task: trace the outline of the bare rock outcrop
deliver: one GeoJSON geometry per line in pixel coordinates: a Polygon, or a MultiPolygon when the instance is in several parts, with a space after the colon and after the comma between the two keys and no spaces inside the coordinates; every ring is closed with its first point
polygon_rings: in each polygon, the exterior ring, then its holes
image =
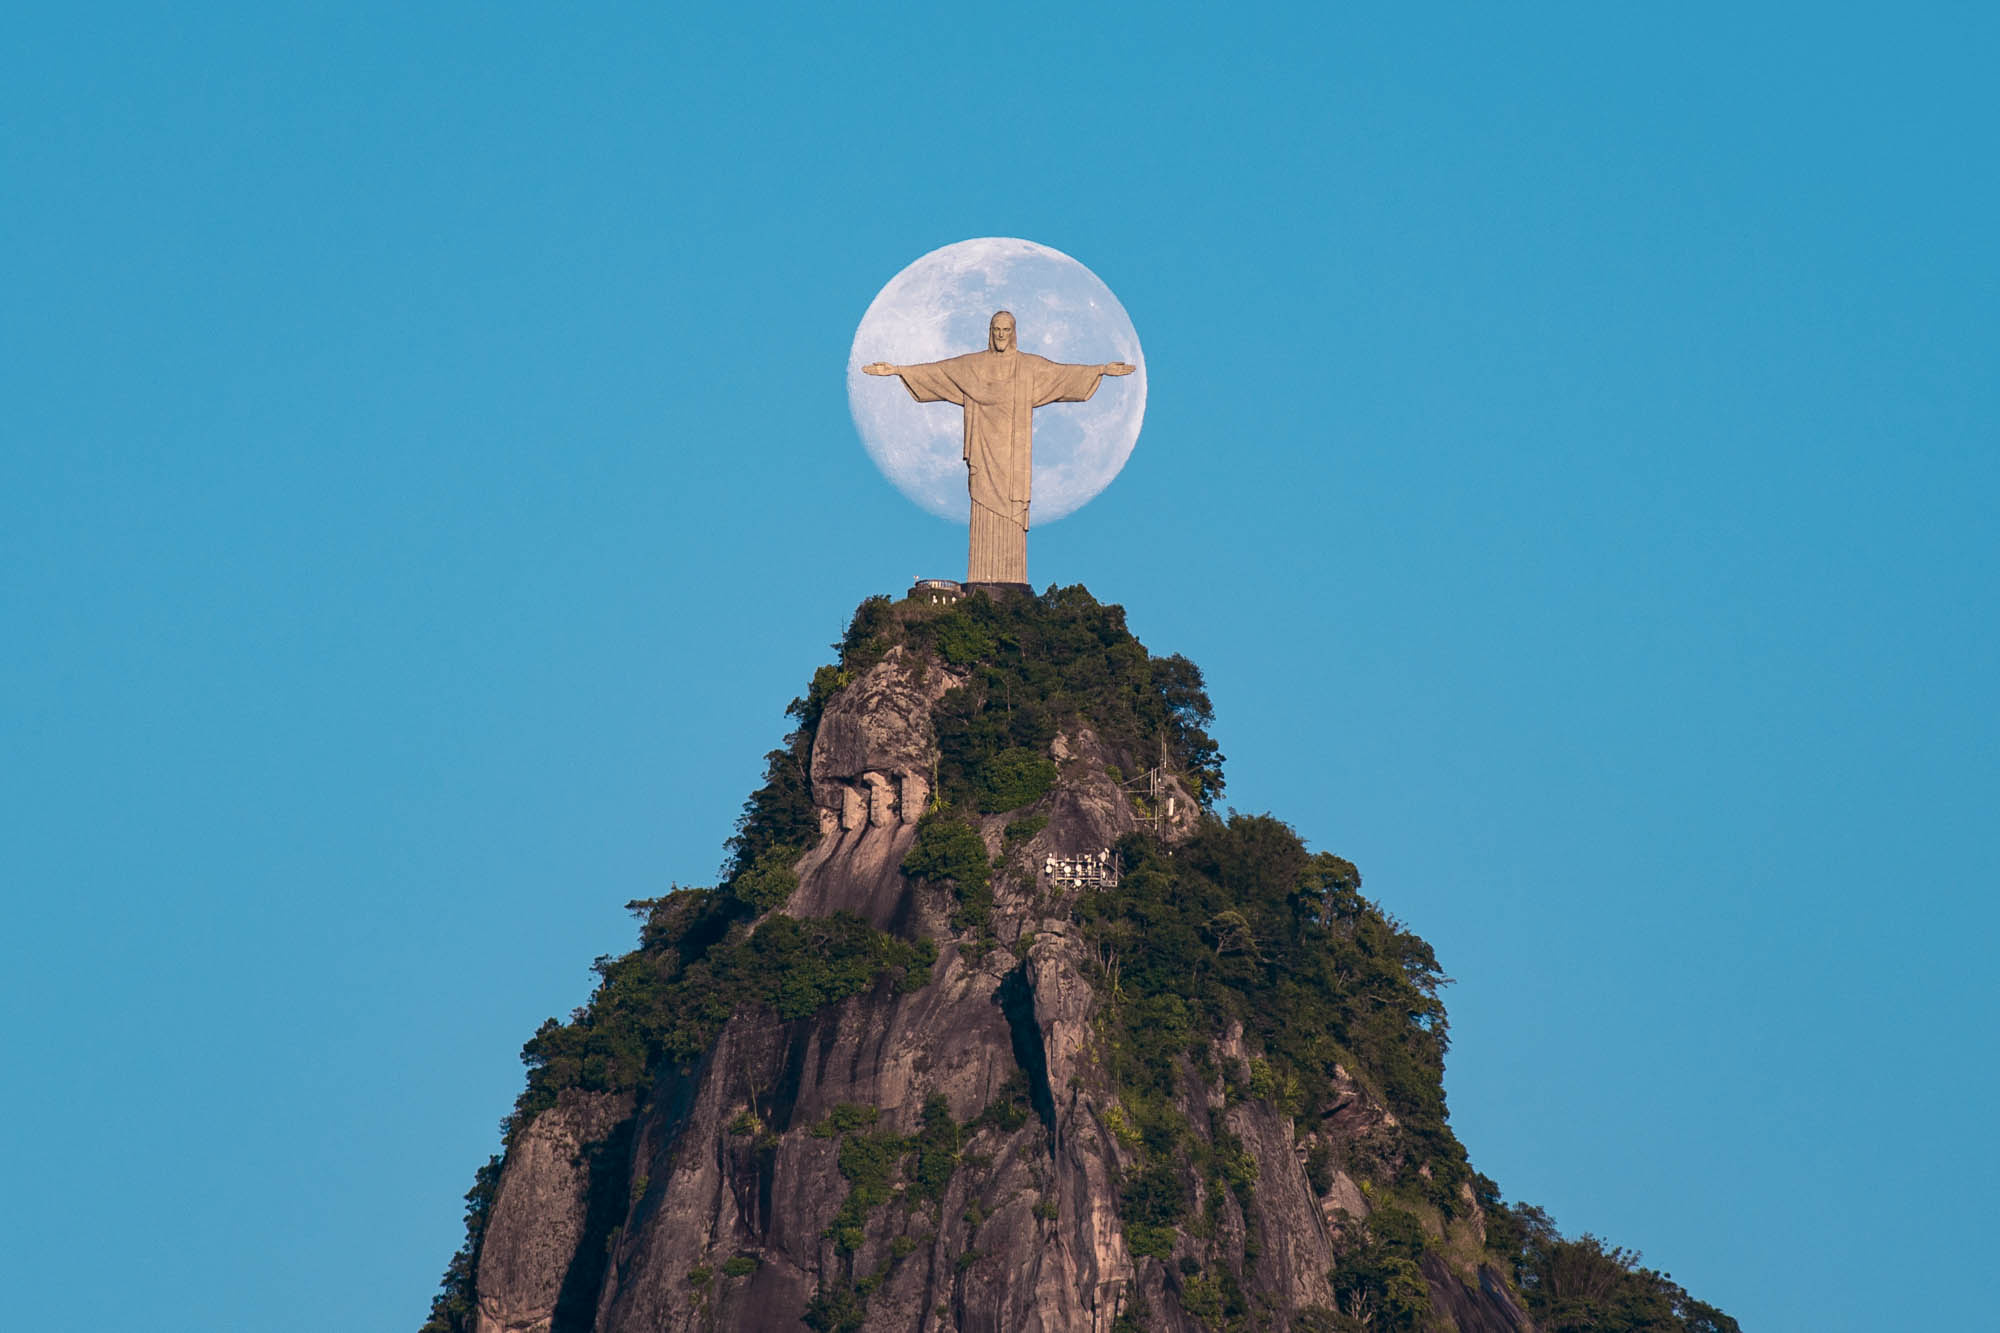
{"type": "Polygon", "coordinates": [[[1435,1306],[1460,1333],[1517,1333],[1533,1329],[1533,1324],[1506,1284],[1499,1271],[1489,1264],[1479,1264],[1472,1282],[1457,1274],[1437,1254],[1425,1255],[1420,1266],[1435,1306]]]}
{"type": "Polygon", "coordinates": [[[478,1271],[477,1333],[547,1333],[561,1306],[593,1303],[597,1276],[587,1243],[594,1181],[611,1174],[623,1180],[625,1159],[621,1137],[633,1109],[632,1097],[571,1091],[562,1094],[556,1105],[540,1114],[513,1142],[485,1235],[478,1271]]]}

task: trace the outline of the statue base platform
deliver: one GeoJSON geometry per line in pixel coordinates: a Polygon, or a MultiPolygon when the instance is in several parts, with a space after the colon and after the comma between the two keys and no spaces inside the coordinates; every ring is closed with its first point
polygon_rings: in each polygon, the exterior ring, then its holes
{"type": "Polygon", "coordinates": [[[919,578],[905,596],[911,600],[935,604],[950,604],[973,592],[982,592],[993,598],[1021,595],[1034,596],[1034,590],[1030,584],[1023,582],[1000,581],[960,582],[946,579],[919,578]]]}

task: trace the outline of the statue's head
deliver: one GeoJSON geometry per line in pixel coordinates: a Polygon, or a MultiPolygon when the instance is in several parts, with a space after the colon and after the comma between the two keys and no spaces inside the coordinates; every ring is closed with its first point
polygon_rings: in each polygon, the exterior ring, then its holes
{"type": "Polygon", "coordinates": [[[1010,312],[1003,310],[993,314],[989,327],[989,351],[1008,352],[1016,349],[1016,333],[1015,318],[1010,312]]]}

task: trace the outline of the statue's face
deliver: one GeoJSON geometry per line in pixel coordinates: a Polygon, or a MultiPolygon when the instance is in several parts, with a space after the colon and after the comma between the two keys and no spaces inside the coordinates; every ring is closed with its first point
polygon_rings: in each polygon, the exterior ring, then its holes
{"type": "Polygon", "coordinates": [[[989,346],[992,351],[1008,351],[1015,349],[1015,322],[1013,316],[1006,312],[999,312],[993,318],[989,327],[989,346]]]}

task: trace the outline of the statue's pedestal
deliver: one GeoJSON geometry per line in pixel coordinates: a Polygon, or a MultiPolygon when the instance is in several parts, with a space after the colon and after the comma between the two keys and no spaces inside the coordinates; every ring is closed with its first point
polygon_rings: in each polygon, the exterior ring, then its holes
{"type": "Polygon", "coordinates": [[[981,591],[994,598],[1012,595],[1033,595],[1033,586],[1026,582],[980,581],[976,582],[968,581],[962,585],[967,593],[981,591]]]}

